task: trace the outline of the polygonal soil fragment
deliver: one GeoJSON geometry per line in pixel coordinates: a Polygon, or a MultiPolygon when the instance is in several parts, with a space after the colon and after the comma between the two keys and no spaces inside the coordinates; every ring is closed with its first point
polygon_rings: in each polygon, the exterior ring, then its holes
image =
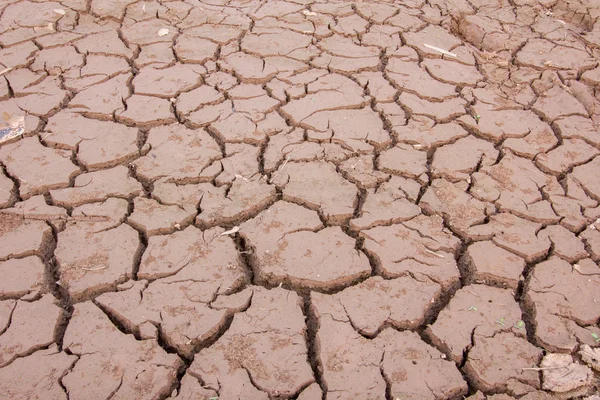
{"type": "Polygon", "coordinates": [[[312,231],[322,228],[322,224],[316,212],[307,209],[298,205],[284,201],[278,201],[270,207],[251,219],[240,225],[240,234],[256,248],[255,256],[260,258],[263,253],[273,253],[277,244],[286,234],[305,230],[312,231]]]}
{"type": "Polygon", "coordinates": [[[431,77],[424,68],[419,67],[417,63],[413,61],[404,61],[398,58],[391,58],[386,67],[386,72],[389,77],[398,87],[425,99],[442,100],[449,98],[456,97],[455,86],[441,82],[431,77]]]}
{"type": "MultiPolygon", "coordinates": [[[[241,33],[239,29],[244,24],[240,24],[237,26],[232,26],[220,23],[218,24],[210,24],[206,23],[195,27],[186,29],[185,34],[196,37],[208,39],[220,44],[226,44],[239,37],[241,33]]],[[[240,18],[241,14],[236,17],[240,18]]]]}
{"type": "Polygon", "coordinates": [[[138,68],[142,68],[149,65],[154,64],[153,66],[158,68],[166,66],[175,62],[175,59],[171,43],[155,43],[147,45],[141,47],[141,51],[138,57],[134,62],[134,65],[138,68]]]}
{"type": "Polygon", "coordinates": [[[26,112],[34,115],[41,116],[59,108],[64,100],[67,92],[61,89],[58,82],[52,77],[46,76],[42,74],[35,74],[26,69],[18,69],[8,73],[6,77],[15,95],[14,100],[19,108],[26,112]]]}
{"type": "Polygon", "coordinates": [[[529,263],[544,257],[550,249],[550,240],[546,237],[538,236],[537,233],[542,226],[539,224],[528,221],[508,213],[502,213],[491,216],[489,222],[485,224],[471,227],[468,232],[468,236],[474,240],[491,240],[494,244],[523,258],[529,263]]]}
{"type": "Polygon", "coordinates": [[[600,157],[595,157],[592,161],[580,166],[574,168],[572,172],[572,177],[576,179],[591,197],[596,200],[600,200],[600,183],[597,177],[597,172],[600,167],[600,157]]]}
{"type": "Polygon", "coordinates": [[[415,178],[426,172],[427,154],[423,151],[417,151],[412,146],[404,144],[398,144],[397,146],[383,152],[382,153],[379,159],[379,163],[381,170],[389,173],[412,178],[415,178]]]}
{"type": "Polygon", "coordinates": [[[123,28],[123,37],[127,43],[131,43],[139,45],[143,45],[161,42],[167,42],[171,43],[175,34],[179,31],[170,25],[166,21],[159,19],[151,19],[149,20],[134,23],[123,28]],[[159,37],[158,32],[162,29],[167,29],[167,34],[159,37]]]}
{"type": "Polygon", "coordinates": [[[355,240],[344,234],[339,227],[329,227],[317,232],[305,231],[292,232],[287,234],[275,244],[275,250],[257,251],[258,262],[256,266],[259,279],[274,284],[285,282],[294,286],[314,288],[322,290],[329,290],[347,285],[360,278],[368,276],[371,270],[367,257],[356,248],[355,240]]]}
{"type": "Polygon", "coordinates": [[[24,1],[20,4],[13,4],[5,3],[6,8],[3,7],[3,13],[1,21],[3,25],[7,27],[11,25],[11,23],[19,26],[30,27],[44,26],[49,22],[53,23],[60,19],[61,15],[53,12],[53,8],[57,8],[61,6],[60,3],[50,1],[40,4],[28,1],[24,1]]]}
{"type": "Polygon", "coordinates": [[[168,354],[153,340],[136,340],[134,336],[123,334],[117,328],[100,309],[90,302],[75,305],[72,318],[65,333],[63,345],[65,349],[80,357],[74,367],[61,379],[69,394],[77,398],[105,398],[112,397],[116,399],[138,398],[155,399],[168,396],[176,382],[177,373],[183,362],[174,354],[168,354]],[[90,380],[91,375],[94,379],[90,380]]]}
{"type": "Polygon", "coordinates": [[[118,20],[122,19],[126,9],[132,2],[128,1],[118,2],[108,0],[110,1],[93,1],[91,4],[91,11],[96,15],[103,17],[110,17],[114,18],[118,20]]]}
{"type": "Polygon", "coordinates": [[[171,104],[168,100],[150,96],[145,96],[135,94],[126,100],[127,108],[125,111],[116,114],[117,120],[130,125],[135,125],[139,127],[147,127],[159,125],[163,125],[176,122],[175,116],[171,110],[171,104]]]}
{"type": "Polygon", "coordinates": [[[128,48],[120,39],[117,32],[118,31],[112,31],[102,32],[96,34],[92,34],[82,39],[75,42],[74,44],[78,51],[82,53],[96,53],[118,55],[129,58],[133,55],[133,51],[128,48]]]}
{"type": "Polygon", "coordinates": [[[127,162],[141,154],[137,146],[137,130],[116,123],[100,121],[95,121],[92,123],[86,123],[86,130],[92,126],[97,129],[93,138],[82,138],[78,145],[77,159],[89,170],[93,170],[110,167],[127,162]]]}
{"type": "Polygon", "coordinates": [[[275,186],[268,184],[261,179],[257,181],[253,181],[240,177],[236,178],[229,189],[224,186],[207,190],[204,194],[200,203],[200,213],[196,218],[196,223],[203,228],[207,228],[219,225],[228,225],[247,218],[258,213],[276,200],[276,191],[275,186]]]}
{"type": "Polygon", "coordinates": [[[355,218],[350,221],[350,227],[354,229],[367,229],[381,225],[387,225],[409,220],[420,214],[421,208],[409,200],[414,200],[411,195],[411,191],[418,193],[421,187],[414,181],[394,176],[389,181],[384,183],[376,190],[369,190],[366,194],[366,199],[363,204],[359,218],[355,218]]]}
{"type": "Polygon", "coordinates": [[[311,296],[311,307],[319,325],[316,338],[319,358],[322,366],[322,380],[327,392],[339,399],[349,399],[359,396],[366,398],[378,398],[385,393],[386,385],[381,374],[380,365],[382,358],[382,351],[376,347],[374,342],[363,337],[356,332],[350,324],[347,316],[339,303],[335,302],[328,296],[313,292],[311,296]]]}
{"type": "Polygon", "coordinates": [[[342,178],[336,171],[335,165],[325,162],[310,162],[308,163],[288,163],[280,168],[276,183],[282,182],[283,190],[283,199],[304,205],[312,209],[321,211],[331,224],[341,224],[352,216],[358,191],[356,187],[342,178]]]}
{"type": "Polygon", "coordinates": [[[100,296],[96,299],[97,304],[114,318],[120,321],[127,329],[143,339],[157,338],[157,328],[163,340],[170,346],[176,349],[187,357],[192,358],[197,347],[218,333],[225,325],[228,316],[237,309],[248,305],[252,296],[251,292],[245,293],[241,300],[229,310],[225,308],[211,308],[211,302],[217,295],[220,289],[218,285],[219,281],[212,282],[208,281],[204,282],[188,280],[188,281],[155,282],[149,285],[143,281],[135,283],[132,288],[115,293],[107,293],[100,296]]]}
{"type": "Polygon", "coordinates": [[[195,123],[201,124],[205,124],[205,122],[212,122],[211,126],[216,134],[223,138],[224,142],[233,143],[242,142],[252,144],[259,144],[265,137],[290,129],[281,116],[272,110],[275,106],[272,99],[266,102],[266,94],[263,99],[258,98],[254,99],[244,100],[246,105],[240,104],[240,101],[235,101],[233,106],[227,102],[211,107],[206,107],[191,115],[190,120],[195,123]],[[206,118],[206,121],[202,123],[202,118],[206,118]],[[245,107],[248,111],[240,108],[245,107]]]}
{"type": "Polygon", "coordinates": [[[0,389],[8,398],[19,399],[67,399],[67,395],[60,385],[60,379],[70,368],[75,363],[78,358],[74,355],[68,355],[64,352],[59,352],[56,346],[52,346],[46,350],[40,350],[29,356],[23,358],[17,359],[8,366],[0,369],[0,389]]]}
{"type": "Polygon", "coordinates": [[[568,320],[572,320],[580,326],[588,326],[596,323],[600,315],[600,301],[597,288],[600,283],[600,269],[595,263],[588,259],[582,260],[574,268],[569,262],[553,257],[535,266],[526,293],[526,300],[528,307],[535,311],[536,339],[549,350],[572,350],[577,343],[568,328],[568,320]]]}
{"type": "MultiPolygon", "coordinates": [[[[421,120],[411,118],[407,125],[397,126],[393,128],[397,134],[399,141],[413,144],[414,149],[427,148],[433,146],[437,146],[452,142],[463,137],[468,136],[468,132],[458,124],[454,122],[443,124],[437,124],[433,126],[432,121],[425,118],[421,120]]],[[[432,104],[437,108],[437,103],[432,104]]]]}
{"type": "Polygon", "coordinates": [[[554,68],[563,69],[588,69],[594,65],[594,59],[589,56],[587,52],[571,47],[557,45],[547,40],[541,39],[532,39],[517,53],[516,60],[524,65],[540,68],[549,65],[554,68]]]}
{"type": "Polygon", "coordinates": [[[359,398],[374,399],[383,397],[386,392],[386,381],[391,387],[392,396],[400,398],[412,398],[433,399],[450,397],[466,393],[467,387],[453,363],[442,358],[442,354],[434,348],[422,342],[416,333],[408,332],[400,332],[390,329],[385,329],[373,340],[366,339],[354,330],[343,307],[329,296],[313,292],[311,296],[311,308],[318,324],[316,340],[317,352],[322,367],[323,381],[328,397],[342,400],[359,398]]]}
{"type": "Polygon", "coordinates": [[[358,157],[350,158],[339,165],[340,171],[345,178],[361,188],[373,188],[378,185],[389,179],[389,175],[380,171],[375,170],[373,163],[373,158],[369,155],[364,155],[358,157]]]}
{"type": "Polygon", "coordinates": [[[80,150],[79,155],[80,161],[85,161],[90,164],[94,164],[93,158],[97,158],[106,163],[122,157],[122,150],[129,150],[132,142],[134,150],[138,150],[136,144],[137,130],[109,121],[103,121],[84,117],[78,113],[67,110],[63,110],[50,117],[45,127],[42,136],[45,143],[51,146],[71,150],[80,150]],[[94,152],[98,146],[102,146],[103,152],[94,152]],[[113,141],[117,141],[117,146],[112,146],[113,141]],[[88,161],[88,156],[93,159],[88,161]]]}
{"type": "Polygon", "coordinates": [[[133,178],[129,176],[129,172],[126,166],[119,166],[109,169],[87,173],[77,176],[74,187],[50,191],[51,196],[56,204],[67,207],[75,207],[87,203],[103,201],[109,197],[116,197],[128,199],[132,199],[142,192],[142,185],[133,178]]]}
{"type": "Polygon", "coordinates": [[[19,193],[25,199],[52,189],[67,187],[70,180],[76,176],[81,170],[70,161],[71,153],[42,146],[37,138],[26,138],[18,142],[4,146],[0,150],[0,162],[5,165],[8,173],[20,181],[19,193]]]}
{"type": "Polygon", "coordinates": [[[70,69],[80,67],[84,65],[83,55],[78,53],[73,46],[62,46],[41,50],[37,55],[34,62],[31,66],[31,69],[37,72],[40,72],[45,70],[59,73],[66,72],[70,69]]]}
{"type": "Polygon", "coordinates": [[[10,324],[7,328],[0,336],[0,366],[6,365],[17,357],[23,357],[47,346],[54,342],[55,327],[62,312],[60,308],[54,304],[54,297],[50,293],[39,300],[32,302],[17,301],[11,316],[10,324]]]}
{"type": "Polygon", "coordinates": [[[364,247],[368,254],[373,257],[382,274],[387,277],[396,277],[411,274],[415,276],[425,276],[447,289],[451,288],[458,283],[460,275],[454,256],[454,252],[458,247],[460,241],[443,227],[441,218],[421,215],[411,220],[398,225],[383,226],[361,231],[360,236],[364,238],[364,247]]]}
{"type": "Polygon", "coordinates": [[[572,398],[587,392],[586,386],[591,384],[593,379],[593,373],[589,367],[573,362],[572,356],[568,354],[547,354],[543,359],[541,363],[541,368],[543,368],[543,388],[562,395],[567,398],[572,398]]]}
{"type": "MultiPolygon", "coordinates": [[[[551,122],[561,117],[575,116],[577,115],[587,117],[588,113],[582,104],[572,95],[558,86],[547,87],[544,80],[535,81],[533,86],[536,91],[541,92],[532,107],[538,114],[542,115],[545,120],[551,122]]],[[[554,82],[548,82],[547,85],[554,85],[554,82]]]]}
{"type": "Polygon", "coordinates": [[[431,308],[441,293],[441,287],[424,276],[421,281],[406,275],[395,279],[385,280],[380,277],[373,277],[355,286],[350,287],[330,297],[339,303],[345,311],[353,327],[362,334],[373,336],[386,326],[391,325],[400,329],[414,329],[421,325],[430,312],[431,308]]]}
{"type": "Polygon", "coordinates": [[[204,67],[177,64],[171,67],[160,69],[150,66],[142,68],[139,73],[134,79],[132,83],[136,94],[155,96],[169,99],[176,96],[183,91],[186,91],[200,84],[200,74],[205,72],[204,67]]]}
{"type": "Polygon", "coordinates": [[[384,352],[381,364],[383,374],[391,384],[391,391],[393,398],[412,398],[427,399],[450,398],[463,395],[467,392],[467,385],[461,375],[452,362],[443,359],[443,355],[438,350],[422,341],[415,332],[398,332],[391,329],[387,329],[374,340],[384,352]]]}
{"type": "Polygon", "coordinates": [[[468,66],[460,63],[438,59],[425,59],[422,64],[431,75],[439,81],[460,86],[475,86],[483,77],[474,66],[468,66]]]}
{"type": "Polygon", "coordinates": [[[162,180],[154,182],[154,188],[152,192],[152,197],[164,205],[176,205],[183,208],[192,207],[197,207],[205,192],[212,189],[213,185],[209,183],[192,184],[184,185],[179,185],[175,183],[168,183],[162,180]]]}
{"type": "Polygon", "coordinates": [[[175,104],[177,111],[185,115],[197,110],[205,105],[211,105],[221,103],[224,99],[223,94],[212,87],[207,85],[203,85],[188,92],[183,93],[179,95],[175,104]]]}
{"type": "Polygon", "coordinates": [[[471,244],[465,253],[464,257],[461,261],[463,267],[467,270],[471,280],[480,283],[498,285],[513,289],[517,289],[518,284],[522,277],[525,267],[525,261],[521,258],[497,246],[490,241],[484,241],[471,244]]]}
{"type": "MultiPolygon", "coordinates": [[[[375,69],[379,66],[379,57],[346,57],[328,54],[326,53],[321,53],[321,55],[313,60],[312,64],[317,67],[323,68],[328,67],[331,71],[340,72],[348,72],[371,71],[375,69]]],[[[344,45],[348,46],[349,45],[354,47],[364,54],[366,53],[363,49],[369,49],[364,47],[362,48],[352,43],[349,38],[335,37],[332,37],[335,41],[340,42],[344,45]]],[[[376,49],[371,49],[373,53],[377,54],[376,49]]],[[[350,52],[345,54],[351,55],[350,52]]]]}
{"type": "Polygon", "coordinates": [[[100,292],[109,290],[133,276],[134,263],[140,243],[138,233],[128,225],[122,224],[115,228],[109,229],[104,224],[90,223],[70,223],[64,231],[58,234],[58,242],[55,253],[60,273],[60,285],[68,289],[72,297],[77,301],[87,298],[100,292]]]}
{"type": "Polygon", "coordinates": [[[222,171],[215,180],[216,185],[221,185],[231,183],[238,178],[246,181],[260,178],[258,160],[260,156],[260,148],[255,147],[245,144],[227,144],[227,156],[221,160],[214,163],[221,165],[222,171]]]}
{"type": "Polygon", "coordinates": [[[476,107],[476,117],[468,116],[459,117],[459,120],[469,128],[480,134],[483,138],[498,142],[505,138],[521,138],[527,136],[531,131],[547,129],[548,125],[541,121],[536,114],[531,111],[519,110],[502,110],[490,109],[483,107],[476,107]]]}
{"type": "Polygon", "coordinates": [[[134,227],[143,231],[149,236],[170,233],[192,222],[197,212],[196,208],[188,205],[183,207],[163,205],[154,200],[141,197],[134,198],[134,211],[128,218],[128,222],[134,227]]]}
{"type": "Polygon", "coordinates": [[[314,129],[317,133],[310,133],[308,137],[323,138],[330,138],[331,142],[340,144],[355,151],[369,151],[373,147],[380,148],[392,142],[388,133],[384,129],[383,124],[378,114],[373,111],[369,108],[364,108],[360,110],[348,110],[320,111],[313,114],[302,120],[302,125],[310,129],[314,129]]]}
{"type": "MultiPolygon", "coordinates": [[[[201,379],[206,389],[219,390],[220,397],[231,398],[249,383],[260,391],[285,397],[293,396],[315,380],[307,360],[304,317],[301,311],[302,301],[296,293],[280,289],[267,290],[259,287],[253,289],[252,305],[245,312],[236,314],[229,329],[216,343],[197,354],[188,372],[201,379]]],[[[255,394],[249,398],[263,398],[255,394]]]]}
{"type": "Polygon", "coordinates": [[[525,337],[525,330],[521,318],[521,311],[518,305],[514,300],[513,295],[509,290],[485,286],[476,284],[463,287],[457,291],[447,307],[441,311],[435,323],[427,328],[427,334],[436,346],[442,349],[457,363],[463,362],[463,352],[471,347],[473,336],[490,338],[499,332],[510,332],[520,337],[525,337]]]}
{"type": "Polygon", "coordinates": [[[553,254],[570,262],[575,262],[581,259],[588,257],[584,243],[581,239],[586,240],[585,234],[588,232],[594,232],[586,230],[578,237],[574,233],[559,225],[553,225],[545,228],[537,234],[541,238],[548,237],[554,246],[553,250],[553,254]]]}
{"type": "Polygon", "coordinates": [[[558,175],[567,171],[575,166],[586,163],[600,153],[598,150],[580,139],[567,140],[563,141],[561,146],[545,154],[540,154],[536,159],[536,163],[543,171],[554,175],[558,175]]]}
{"type": "Polygon", "coordinates": [[[127,84],[131,78],[131,74],[121,74],[104,82],[96,84],[84,89],[76,94],[74,98],[69,103],[69,108],[79,112],[103,119],[112,119],[114,113],[124,109],[123,100],[131,95],[127,84]]]}
{"type": "MultiPolygon", "coordinates": [[[[205,127],[212,123],[223,121],[222,123],[221,130],[225,132],[230,131],[234,131],[236,123],[240,125],[245,130],[249,130],[253,123],[248,116],[239,114],[235,116],[233,103],[229,100],[226,100],[218,103],[206,105],[201,107],[187,116],[185,120],[189,121],[194,128],[205,127]]],[[[191,91],[192,96],[195,96],[194,91],[191,91]]]]}
{"type": "Polygon", "coordinates": [[[496,197],[496,202],[500,208],[536,222],[547,223],[558,222],[559,218],[553,211],[549,202],[544,199],[540,188],[547,187],[558,187],[555,177],[543,174],[531,161],[508,153],[499,163],[489,167],[485,166],[480,170],[493,179],[480,179],[475,185],[475,196],[480,197],[480,191],[485,192],[488,198],[496,197]]]}
{"type": "Polygon", "coordinates": [[[600,232],[598,231],[596,226],[597,222],[588,226],[580,235],[580,239],[582,239],[586,245],[588,251],[591,257],[595,261],[600,260],[600,232]]]}
{"type": "Polygon", "coordinates": [[[110,197],[103,202],[91,203],[85,204],[74,208],[71,214],[72,218],[79,221],[101,223],[107,228],[113,227],[124,221],[128,213],[129,204],[127,200],[110,197]]]}
{"type": "Polygon", "coordinates": [[[468,180],[471,173],[481,166],[491,165],[496,161],[498,154],[492,143],[471,136],[460,139],[453,143],[442,147],[436,150],[433,160],[432,169],[433,175],[443,177],[452,181],[461,180],[468,180]],[[459,157],[455,156],[458,154],[462,155],[459,157]]]}
{"type": "Polygon", "coordinates": [[[208,40],[206,40],[184,34],[178,37],[173,49],[179,60],[183,63],[201,64],[210,59],[214,58],[218,45],[208,40]]]}
{"type": "MultiPolygon", "coordinates": [[[[500,16],[497,21],[497,16],[491,14],[495,11],[488,13],[479,13],[476,15],[467,15],[460,20],[459,28],[460,32],[465,39],[477,47],[494,55],[499,51],[519,49],[526,41],[528,37],[521,35],[518,29],[512,35],[505,31],[513,30],[512,25],[504,28],[502,22],[514,22],[516,15],[511,17],[508,21],[500,16]]],[[[507,7],[503,9],[509,9],[516,14],[516,10],[507,7]]],[[[467,5],[469,12],[471,8],[467,5]]],[[[499,60],[498,63],[503,62],[499,60]]]]}
{"type": "Polygon", "coordinates": [[[501,148],[509,149],[519,156],[533,159],[537,156],[554,148],[558,145],[558,140],[548,125],[542,129],[537,129],[533,130],[524,137],[518,138],[507,138],[502,144],[501,148]]]}
{"type": "MultiPolygon", "coordinates": [[[[228,93],[233,103],[233,107],[232,111],[247,116],[252,121],[258,122],[264,118],[266,114],[273,112],[280,103],[278,100],[271,98],[265,90],[259,85],[242,84],[229,90],[228,93]]],[[[240,119],[237,118],[230,119],[229,124],[240,119]]],[[[223,130],[218,128],[219,123],[216,123],[215,126],[218,130],[223,130]]],[[[234,131],[230,126],[227,130],[234,131]]]]}
{"type": "MultiPolygon", "coordinates": [[[[436,47],[450,51],[455,47],[462,44],[461,40],[457,37],[449,33],[440,27],[433,25],[429,25],[417,32],[406,32],[404,36],[407,44],[428,58],[440,58],[443,56],[439,52],[424,45],[426,43],[436,47]]],[[[402,14],[406,13],[405,10],[402,14]]]]}
{"type": "Polygon", "coordinates": [[[491,204],[487,204],[480,201],[464,191],[462,183],[454,184],[444,179],[436,179],[431,184],[421,199],[418,205],[428,212],[433,214],[437,213],[447,218],[450,226],[461,234],[465,234],[470,227],[481,223],[485,220],[487,215],[496,210],[491,204]]]}
{"type": "Polygon", "coordinates": [[[6,261],[0,262],[0,273],[4,277],[0,282],[0,299],[13,298],[17,298],[25,296],[34,298],[41,292],[46,292],[45,273],[45,269],[44,265],[38,257],[33,256],[19,259],[11,259],[6,261]]]}
{"type": "Polygon", "coordinates": [[[28,221],[23,219],[22,216],[15,214],[0,214],[0,260],[4,260],[11,257],[20,258],[33,255],[42,256],[52,239],[52,232],[49,225],[41,221],[28,221]]]}
{"type": "Polygon", "coordinates": [[[474,346],[470,349],[465,366],[465,370],[477,389],[488,391],[506,391],[509,382],[518,382],[526,384],[534,388],[539,388],[540,384],[538,371],[534,369],[543,354],[541,349],[535,347],[524,339],[509,332],[501,332],[491,336],[486,336],[476,332],[473,336],[474,346]]]}
{"type": "MultiPolygon", "coordinates": [[[[273,29],[267,32],[256,34],[249,34],[245,35],[241,43],[241,47],[250,53],[257,54],[264,56],[270,56],[285,55],[294,58],[307,58],[300,55],[307,52],[300,51],[311,44],[311,39],[310,35],[304,35],[288,29],[283,29],[279,30],[273,29]]],[[[300,8],[303,6],[297,5],[292,6],[296,8],[300,8]]],[[[278,3],[268,5],[271,7],[278,3]]],[[[287,5],[288,3],[281,3],[287,5]]]]}
{"type": "Polygon", "coordinates": [[[461,98],[448,99],[442,102],[432,102],[428,100],[422,99],[415,95],[404,91],[399,97],[398,101],[415,115],[422,115],[427,116],[439,122],[446,122],[459,116],[466,114],[465,107],[465,101],[461,98]]]}
{"type": "Polygon", "coordinates": [[[566,139],[577,138],[582,139],[591,144],[597,144],[600,142],[600,138],[597,132],[597,127],[591,119],[579,116],[572,116],[570,117],[560,118],[553,123],[553,125],[561,136],[566,139]]]}
{"type": "Polygon", "coordinates": [[[86,58],[86,65],[80,69],[73,69],[64,74],[65,82],[65,88],[75,91],[82,90],[95,84],[100,83],[120,73],[125,73],[129,71],[130,67],[126,60],[117,56],[97,55],[88,55],[86,58]]]}
{"type": "MultiPolygon", "coordinates": [[[[297,128],[287,132],[279,133],[269,138],[268,143],[263,155],[265,172],[272,173],[271,182],[276,181],[282,184],[276,178],[281,174],[272,172],[288,161],[312,161],[322,159],[332,161],[347,158],[351,151],[343,149],[338,145],[325,143],[321,144],[313,142],[303,142],[304,130],[297,128]]],[[[352,178],[347,178],[352,182],[352,178]]]]}
{"type": "Polygon", "coordinates": [[[203,130],[191,130],[182,125],[176,124],[154,128],[149,131],[147,142],[151,147],[150,153],[134,162],[137,174],[145,179],[152,180],[162,177],[168,177],[170,181],[189,180],[189,183],[196,182],[202,177],[202,171],[215,160],[221,158],[221,151],[217,143],[203,130]]]}
{"type": "Polygon", "coordinates": [[[193,226],[190,226],[184,230],[165,236],[154,236],[149,238],[147,248],[142,258],[137,278],[152,280],[167,277],[172,277],[161,282],[175,282],[189,280],[196,282],[207,282],[219,288],[218,293],[228,293],[238,288],[245,280],[245,275],[239,260],[235,245],[230,236],[221,236],[222,230],[216,229],[201,231],[193,226]]]}
{"type": "Polygon", "coordinates": [[[233,72],[240,77],[243,82],[252,83],[261,83],[267,81],[277,74],[277,69],[272,65],[266,63],[265,60],[259,57],[240,52],[236,52],[228,55],[218,62],[222,69],[229,72],[233,72]]]}
{"type": "Polygon", "coordinates": [[[324,111],[348,108],[358,108],[366,102],[362,88],[349,79],[337,74],[329,74],[307,85],[307,96],[297,100],[293,100],[286,104],[281,109],[287,116],[297,123],[301,123],[307,118],[319,111],[324,111]]]}
{"type": "Polygon", "coordinates": [[[381,72],[365,72],[354,75],[359,81],[362,86],[367,88],[370,96],[372,96],[376,101],[383,102],[388,102],[393,101],[396,94],[396,89],[392,87],[390,83],[385,78],[381,72]]]}

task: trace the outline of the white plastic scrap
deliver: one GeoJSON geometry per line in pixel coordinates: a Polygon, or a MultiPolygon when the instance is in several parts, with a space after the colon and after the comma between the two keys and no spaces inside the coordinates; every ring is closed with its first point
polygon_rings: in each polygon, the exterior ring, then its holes
{"type": "Polygon", "coordinates": [[[422,44],[426,47],[432,50],[437,51],[447,56],[456,58],[457,56],[456,54],[445,50],[435,46],[427,44],[422,44]]]}
{"type": "Polygon", "coordinates": [[[239,232],[240,229],[239,226],[236,226],[231,229],[220,234],[220,236],[227,235],[235,234],[235,233],[239,232]]]}

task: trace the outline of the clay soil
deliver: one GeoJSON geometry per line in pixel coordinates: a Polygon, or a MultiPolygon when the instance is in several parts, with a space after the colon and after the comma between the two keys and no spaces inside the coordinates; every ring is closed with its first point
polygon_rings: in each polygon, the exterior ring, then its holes
{"type": "Polygon", "coordinates": [[[9,399],[346,400],[397,399],[600,399],[600,5],[597,0],[401,0],[393,1],[231,0],[1,0],[0,9],[0,398],[9,399]]]}

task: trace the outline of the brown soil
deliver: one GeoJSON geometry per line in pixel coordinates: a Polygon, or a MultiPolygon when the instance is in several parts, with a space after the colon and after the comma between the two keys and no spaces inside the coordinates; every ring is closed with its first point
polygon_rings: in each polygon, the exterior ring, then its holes
{"type": "Polygon", "coordinates": [[[201,0],[5,0],[0,4],[0,393],[11,399],[399,399],[504,399],[597,398],[599,390],[600,280],[600,10],[597,0],[348,1],[240,0],[213,2],[201,0]]]}

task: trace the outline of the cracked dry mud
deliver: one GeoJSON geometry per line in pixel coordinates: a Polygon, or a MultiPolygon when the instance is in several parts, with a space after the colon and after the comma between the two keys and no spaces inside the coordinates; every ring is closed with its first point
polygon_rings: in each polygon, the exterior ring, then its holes
{"type": "Polygon", "coordinates": [[[600,6],[596,0],[369,0],[347,1],[277,0],[5,0],[0,3],[0,291],[0,397],[14,399],[296,399],[300,400],[409,399],[599,399],[600,384],[600,6]],[[8,131],[18,131],[16,137],[2,139],[8,131]]]}

